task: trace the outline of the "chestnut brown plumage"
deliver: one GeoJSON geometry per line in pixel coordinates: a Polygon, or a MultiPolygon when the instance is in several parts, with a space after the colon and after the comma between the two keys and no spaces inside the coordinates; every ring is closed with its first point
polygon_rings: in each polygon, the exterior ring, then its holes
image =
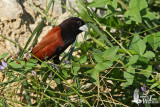
{"type": "Polygon", "coordinates": [[[87,29],[84,21],[81,19],[77,17],[71,17],[65,20],[59,25],[50,30],[42,39],[38,45],[34,47],[31,53],[35,55],[37,57],[42,60],[42,61],[51,59],[53,56],[53,59],[54,63],[58,64],[60,62],[59,57],[61,53],[65,51],[67,47],[71,45],[76,39],[76,36],[83,31],[86,31],[87,29]]]}

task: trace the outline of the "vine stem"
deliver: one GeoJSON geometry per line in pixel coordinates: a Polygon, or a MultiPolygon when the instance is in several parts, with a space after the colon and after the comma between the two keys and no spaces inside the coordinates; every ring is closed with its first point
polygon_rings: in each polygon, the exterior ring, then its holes
{"type": "Polygon", "coordinates": [[[118,4],[119,3],[127,10],[129,10],[128,6],[124,4],[124,2],[120,0],[118,0],[118,4]]]}

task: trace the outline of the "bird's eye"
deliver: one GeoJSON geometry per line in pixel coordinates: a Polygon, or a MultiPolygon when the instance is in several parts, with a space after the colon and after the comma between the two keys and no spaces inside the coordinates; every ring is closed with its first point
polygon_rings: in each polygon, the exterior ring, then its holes
{"type": "Polygon", "coordinates": [[[78,25],[81,25],[81,21],[77,21],[78,25]]]}

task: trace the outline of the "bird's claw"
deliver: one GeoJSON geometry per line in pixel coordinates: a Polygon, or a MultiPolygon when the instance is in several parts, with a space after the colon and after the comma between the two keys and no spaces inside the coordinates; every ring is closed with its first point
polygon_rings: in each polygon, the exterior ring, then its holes
{"type": "Polygon", "coordinates": [[[56,69],[59,73],[59,66],[55,64],[51,63],[46,63],[49,65],[51,65],[54,70],[56,69]]]}
{"type": "Polygon", "coordinates": [[[63,61],[64,66],[67,68],[72,68],[72,64],[71,61],[67,60],[63,61]]]}
{"type": "Polygon", "coordinates": [[[67,60],[63,61],[63,64],[67,65],[68,64],[72,65],[70,64],[72,64],[71,61],[67,60]]]}

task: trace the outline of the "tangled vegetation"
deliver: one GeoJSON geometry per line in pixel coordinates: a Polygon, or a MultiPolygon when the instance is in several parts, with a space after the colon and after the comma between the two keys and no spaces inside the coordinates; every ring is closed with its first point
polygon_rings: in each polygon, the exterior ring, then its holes
{"type": "Polygon", "coordinates": [[[36,41],[40,32],[43,28],[43,24],[45,20],[49,20],[52,24],[54,20],[49,19],[47,16],[48,11],[53,3],[53,0],[50,1],[45,12],[43,13],[44,17],[41,22],[35,29],[24,48],[20,46],[2,35],[0,36],[13,43],[22,49],[18,59],[14,59],[8,58],[4,60],[7,55],[7,52],[1,56],[1,64],[0,68],[3,76],[0,80],[0,105],[11,106],[19,105],[24,106],[54,106],[78,106],[82,107],[91,106],[119,107],[128,106],[143,106],[150,107],[152,106],[159,107],[160,103],[160,54],[159,50],[160,42],[160,11],[160,1],[158,0],[93,0],[90,4],[83,0],[77,0],[76,2],[78,10],[72,8],[68,10],[74,15],[82,18],[87,24],[89,28],[89,32],[86,32],[82,37],[84,41],[75,41],[69,52],[62,55],[62,60],[69,60],[73,63],[70,65],[64,65],[62,62],[59,66],[59,69],[54,69],[45,62],[38,60],[43,63],[40,66],[35,59],[24,60],[24,53],[29,53],[27,49],[29,44],[35,44],[30,41],[36,41]],[[152,95],[153,101],[146,103],[140,97],[141,102],[133,102],[135,89],[137,88],[140,96],[145,95],[147,96],[152,95]],[[16,99],[19,93],[22,94],[23,100],[16,99]]]}

